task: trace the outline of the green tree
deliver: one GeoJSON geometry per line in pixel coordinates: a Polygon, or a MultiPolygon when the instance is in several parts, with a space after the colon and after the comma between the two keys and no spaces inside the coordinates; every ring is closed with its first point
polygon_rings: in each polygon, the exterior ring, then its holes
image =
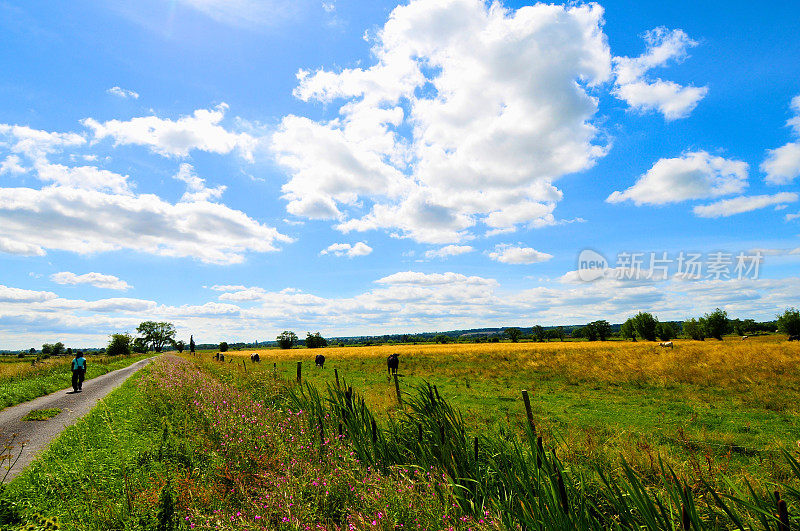
{"type": "Polygon", "coordinates": [[[534,341],[543,342],[547,339],[547,335],[545,329],[540,325],[536,325],[532,327],[532,334],[534,341]]]}
{"type": "Polygon", "coordinates": [[[306,344],[307,348],[322,348],[327,346],[327,340],[323,338],[319,332],[312,334],[309,332],[307,332],[306,344]]]}
{"type": "Polygon", "coordinates": [[[700,320],[700,322],[704,328],[707,336],[712,337],[719,340],[723,339],[723,335],[729,331],[729,320],[726,312],[718,308],[712,312],[704,315],[700,320]]]}
{"type": "Polygon", "coordinates": [[[563,342],[564,341],[565,333],[563,326],[559,326],[551,330],[552,337],[558,339],[563,342]]]}
{"type": "Polygon", "coordinates": [[[224,342],[224,341],[219,344],[219,351],[222,352],[227,352],[229,347],[227,342],[224,342]]]}
{"type": "Polygon", "coordinates": [[[289,349],[293,347],[296,343],[298,339],[295,333],[291,331],[284,331],[279,335],[277,336],[277,340],[278,346],[282,349],[289,349]]]}
{"type": "Polygon", "coordinates": [[[640,312],[632,318],[634,327],[638,336],[647,341],[656,341],[656,330],[659,321],[651,314],[647,312],[640,312]]]}
{"type": "Polygon", "coordinates": [[[148,345],[143,338],[135,338],[131,347],[133,352],[143,354],[148,351],[148,345]]]}
{"type": "Polygon", "coordinates": [[[175,343],[174,345],[176,350],[180,353],[182,353],[185,348],[185,342],[181,340],[176,342],[175,343]]]}
{"type": "Polygon", "coordinates": [[[190,336],[190,341],[189,345],[190,353],[193,354],[195,353],[195,347],[196,347],[195,343],[193,339],[193,335],[190,336]]]}
{"type": "Polygon", "coordinates": [[[692,318],[683,322],[683,332],[686,337],[696,340],[703,341],[705,337],[705,332],[704,327],[701,322],[694,318],[692,318]]]}
{"type": "Polygon", "coordinates": [[[658,323],[656,331],[658,338],[663,341],[670,341],[675,338],[677,334],[672,324],[667,322],[658,323]]]}
{"type": "Polygon", "coordinates": [[[572,334],[577,337],[582,337],[590,341],[597,341],[597,331],[592,323],[589,323],[584,326],[575,330],[572,334]]]}
{"type": "Polygon", "coordinates": [[[128,334],[112,334],[105,353],[110,356],[117,356],[121,355],[130,356],[132,352],[133,338],[128,334]]]}
{"type": "Polygon", "coordinates": [[[600,341],[604,341],[610,336],[612,332],[612,328],[609,322],[605,320],[598,320],[588,324],[592,326],[597,337],[600,341]]]}
{"type": "Polygon", "coordinates": [[[789,308],[782,314],[777,317],[777,329],[782,333],[792,336],[796,336],[800,335],[800,311],[795,308],[789,308]]]}
{"type": "Polygon", "coordinates": [[[522,332],[519,328],[515,327],[511,327],[504,330],[504,334],[509,337],[512,343],[517,343],[522,336],[522,332]]]}
{"type": "Polygon", "coordinates": [[[33,346],[29,351],[29,352],[31,355],[35,355],[36,354],[36,350],[33,346]]]}
{"type": "Polygon", "coordinates": [[[620,330],[620,334],[623,338],[630,339],[635,342],[636,340],[636,332],[633,318],[629,318],[622,324],[620,330]]]}
{"type": "Polygon", "coordinates": [[[156,352],[161,352],[164,346],[173,343],[176,332],[174,324],[166,322],[144,321],[137,328],[137,332],[142,335],[143,342],[156,352]]]}

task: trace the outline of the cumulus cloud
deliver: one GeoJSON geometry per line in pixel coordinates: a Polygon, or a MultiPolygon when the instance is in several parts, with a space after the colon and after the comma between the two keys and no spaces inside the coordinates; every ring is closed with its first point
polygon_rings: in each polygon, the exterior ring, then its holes
{"type": "Polygon", "coordinates": [[[15,155],[8,155],[0,164],[0,175],[7,174],[18,174],[25,173],[26,169],[20,165],[20,158],[15,155]]]}
{"type": "Polygon", "coordinates": [[[657,205],[684,201],[691,199],[701,199],[743,192],[747,185],[748,166],[745,162],[713,156],[704,151],[699,151],[684,154],[678,158],[661,159],[645,174],[640,177],[634,185],[623,191],[615,191],[606,200],[611,203],[618,203],[628,200],[632,201],[638,206],[646,204],[657,205]]]}
{"type": "MultiPolygon", "coordinates": [[[[767,151],[767,155],[760,167],[761,171],[767,174],[765,179],[768,184],[778,185],[791,184],[800,174],[800,142],[790,142],[778,148],[767,151]]],[[[790,106],[795,115],[791,119],[787,121],[787,125],[791,127],[794,135],[800,137],[800,95],[793,97],[790,106]]]]}
{"type": "Polygon", "coordinates": [[[671,61],[680,62],[686,58],[688,48],[696,46],[697,42],[689,38],[685,32],[679,29],[671,31],[663,27],[659,27],[645,33],[643,37],[646,43],[646,52],[637,58],[621,57],[614,57],[615,86],[613,93],[633,108],[642,111],[659,111],[668,121],[688,116],[707,93],[707,87],[682,86],[676,83],[659,79],[649,80],[646,74],[652,69],[664,66],[671,61]]]}
{"type": "Polygon", "coordinates": [[[470,246],[460,245],[449,245],[436,249],[432,249],[425,252],[425,257],[430,259],[433,258],[438,258],[443,259],[452,256],[468,253],[474,251],[474,248],[470,246]]]}
{"type": "Polygon", "coordinates": [[[427,274],[419,272],[409,271],[399,272],[377,280],[376,283],[394,285],[415,285],[422,286],[463,284],[461,285],[497,285],[497,280],[474,276],[466,276],[462,274],[452,272],[427,274]]]}
{"type": "Polygon", "coordinates": [[[606,82],[611,76],[611,57],[602,28],[602,8],[596,5],[566,7],[540,4],[509,10],[477,0],[457,0],[441,3],[418,0],[394,9],[384,27],[375,36],[372,66],[340,70],[299,71],[295,97],[338,106],[339,116],[325,122],[292,115],[284,117],[271,140],[276,159],[291,175],[283,190],[289,213],[308,218],[337,220],[336,228],[343,232],[383,229],[396,236],[439,245],[472,238],[477,224],[484,223],[492,230],[552,224],[552,212],[562,193],[551,184],[559,177],[589,168],[609,149],[593,121],[598,102],[586,88],[606,82]]]}
{"type": "Polygon", "coordinates": [[[46,255],[46,251],[37,245],[20,242],[7,237],[0,237],[0,252],[2,252],[24,256],[42,256],[46,255]]]}
{"type": "Polygon", "coordinates": [[[246,288],[242,286],[243,289],[235,290],[226,290],[226,292],[219,296],[220,300],[235,302],[243,302],[261,300],[265,297],[267,293],[264,289],[257,287],[246,288]]]}
{"type": "Polygon", "coordinates": [[[105,91],[109,94],[125,99],[130,98],[134,99],[138,99],[139,95],[137,92],[119,87],[120,86],[115,86],[105,91]]]}
{"type": "Polygon", "coordinates": [[[358,242],[354,244],[342,243],[335,243],[322,250],[319,255],[331,254],[335,256],[344,256],[351,258],[358,256],[365,256],[371,253],[374,250],[364,242],[358,242]]]}
{"type": "Polygon", "coordinates": [[[41,160],[48,154],[70,147],[80,146],[86,144],[86,138],[76,133],[63,133],[38,130],[25,126],[0,124],[0,135],[6,138],[11,153],[23,154],[33,160],[41,160]]]}
{"type": "Polygon", "coordinates": [[[213,188],[206,187],[205,180],[197,176],[192,165],[187,163],[182,163],[179,168],[179,172],[174,177],[175,179],[186,183],[187,189],[181,199],[181,202],[195,202],[210,201],[220,199],[227,187],[223,185],[213,188]]]}
{"type": "Polygon", "coordinates": [[[489,252],[488,255],[492,260],[508,264],[530,264],[544,262],[550,260],[553,256],[547,253],[541,252],[529,247],[514,246],[509,244],[498,244],[493,252],[489,252]]]}
{"type": "Polygon", "coordinates": [[[164,256],[197,258],[205,262],[228,264],[243,262],[245,252],[275,252],[279,243],[288,243],[292,239],[238,211],[221,204],[205,202],[182,202],[172,204],[154,195],[124,195],[54,186],[39,190],[27,188],[0,188],[0,241],[9,241],[28,249],[57,249],[84,254],[122,249],[129,249],[164,256]]]}
{"type": "Polygon", "coordinates": [[[35,291],[0,285],[0,302],[5,303],[20,303],[41,302],[57,298],[56,294],[51,292],[35,291]]]}
{"type": "Polygon", "coordinates": [[[127,175],[121,175],[111,171],[91,166],[68,167],[63,165],[50,163],[40,160],[35,163],[36,176],[43,181],[74,189],[109,191],[118,194],[130,194],[131,190],[127,175]]]}
{"type": "Polygon", "coordinates": [[[80,275],[70,272],[59,272],[50,276],[50,280],[56,283],[64,285],[70,285],[87,284],[98,288],[125,291],[132,288],[131,285],[115,276],[92,272],[80,275]]]}
{"type": "Polygon", "coordinates": [[[198,109],[190,116],[183,116],[176,120],[163,119],[156,116],[136,117],[128,121],[112,120],[101,123],[92,118],[83,119],[82,124],[93,131],[95,141],[111,138],[116,145],[132,144],[146,146],[154,152],[167,157],[187,157],[192,149],[211,153],[226,154],[236,150],[247,160],[253,161],[253,153],[258,141],[248,133],[236,133],[228,130],[220,125],[228,108],[228,104],[222,103],[211,109],[198,109]]]}
{"type": "Polygon", "coordinates": [[[700,217],[709,218],[727,217],[733,215],[752,211],[775,205],[784,207],[789,203],[793,203],[798,201],[798,194],[785,192],[771,195],[742,196],[734,198],[722,200],[706,205],[701,205],[695,206],[693,210],[694,214],[700,217]]]}

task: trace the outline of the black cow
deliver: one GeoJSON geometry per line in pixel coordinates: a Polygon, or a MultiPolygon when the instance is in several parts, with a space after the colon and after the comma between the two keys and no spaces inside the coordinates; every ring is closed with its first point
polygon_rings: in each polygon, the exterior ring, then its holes
{"type": "Polygon", "coordinates": [[[224,362],[225,360],[225,355],[221,353],[219,355],[219,361],[224,362]]]}
{"type": "Polygon", "coordinates": [[[325,358],[325,356],[321,354],[317,354],[315,358],[315,363],[317,367],[324,368],[325,358]]]}
{"type": "Polygon", "coordinates": [[[399,364],[399,354],[394,353],[387,357],[388,378],[391,378],[392,375],[396,375],[399,364]]]}
{"type": "Polygon", "coordinates": [[[255,362],[260,362],[260,357],[258,353],[251,353],[250,357],[251,361],[252,362],[257,363],[255,362]]]}
{"type": "Polygon", "coordinates": [[[800,341],[800,335],[789,335],[788,340],[789,341],[800,341]]]}

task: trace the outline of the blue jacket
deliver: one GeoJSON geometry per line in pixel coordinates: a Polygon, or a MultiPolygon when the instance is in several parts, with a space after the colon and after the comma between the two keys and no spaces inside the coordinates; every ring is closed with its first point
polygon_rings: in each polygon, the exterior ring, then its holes
{"type": "Polygon", "coordinates": [[[86,370],[86,362],[85,358],[81,356],[81,357],[73,359],[72,364],[72,369],[73,371],[80,370],[86,370]]]}

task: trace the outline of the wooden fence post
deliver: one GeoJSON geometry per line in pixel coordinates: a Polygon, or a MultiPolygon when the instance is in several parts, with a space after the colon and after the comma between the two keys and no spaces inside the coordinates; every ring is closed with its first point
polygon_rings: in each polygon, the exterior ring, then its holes
{"type": "Polygon", "coordinates": [[[479,441],[478,437],[474,437],[474,458],[477,468],[478,461],[479,441]]]}
{"type": "Polygon", "coordinates": [[[789,531],[790,528],[787,503],[782,499],[778,501],[778,514],[780,522],[779,531],[789,531]]]}
{"type": "Polygon", "coordinates": [[[243,368],[246,375],[247,372],[245,360],[242,360],[243,368]]]}
{"type": "Polygon", "coordinates": [[[397,374],[394,374],[394,381],[396,392],[397,400],[398,404],[402,404],[402,400],[400,388],[398,379],[397,374]]]}
{"type": "Polygon", "coordinates": [[[301,377],[302,367],[302,362],[297,361],[297,374],[296,378],[298,383],[301,383],[302,375],[301,377]]]}
{"type": "Polygon", "coordinates": [[[532,410],[531,408],[529,396],[527,390],[522,390],[522,395],[526,411],[527,419],[532,432],[535,436],[536,430],[533,420],[532,410]]]}

